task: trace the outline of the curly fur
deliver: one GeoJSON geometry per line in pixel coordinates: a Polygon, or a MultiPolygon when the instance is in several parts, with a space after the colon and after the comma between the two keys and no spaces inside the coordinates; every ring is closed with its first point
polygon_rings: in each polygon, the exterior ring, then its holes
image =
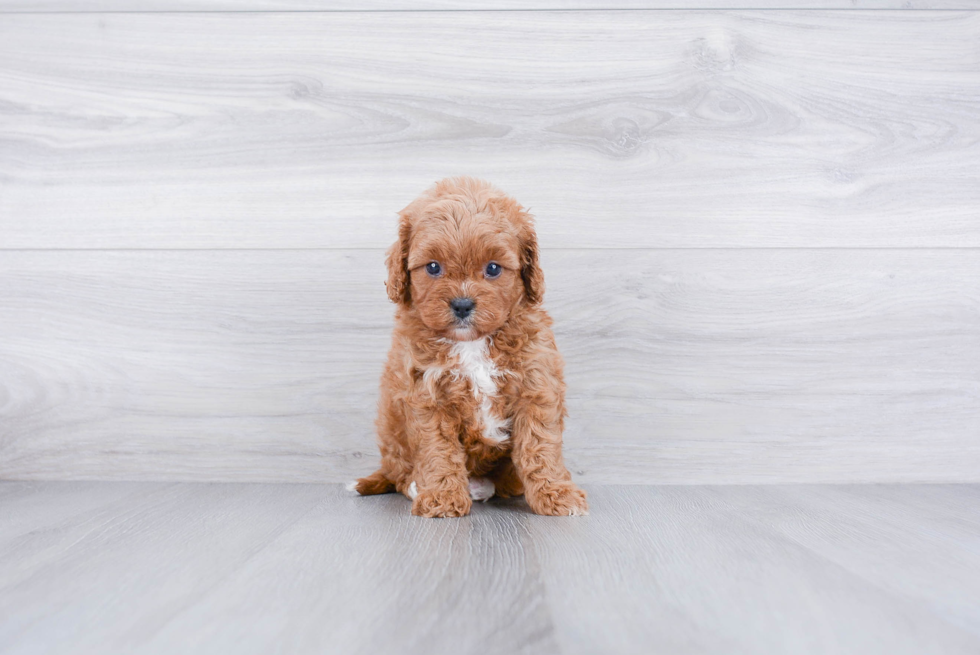
{"type": "Polygon", "coordinates": [[[397,306],[392,344],[382,377],[377,428],[382,461],[379,471],[356,482],[356,489],[362,496],[397,491],[412,499],[412,514],[429,517],[464,516],[470,511],[473,497],[482,500],[492,493],[505,497],[523,494],[534,512],[546,515],[586,515],[586,494],[574,484],[561,456],[562,434],[565,415],[563,361],[555,345],[550,318],[541,307],[545,280],[538,261],[538,246],[531,216],[514,200],[487,183],[467,177],[442,180],[400,212],[398,238],[387,254],[387,294],[397,306]],[[448,302],[463,295],[476,301],[470,320],[461,322],[453,313],[448,302]],[[500,276],[491,280],[483,272],[491,260],[503,267],[500,276]],[[433,278],[424,268],[431,261],[439,262],[443,273],[433,278]]]}

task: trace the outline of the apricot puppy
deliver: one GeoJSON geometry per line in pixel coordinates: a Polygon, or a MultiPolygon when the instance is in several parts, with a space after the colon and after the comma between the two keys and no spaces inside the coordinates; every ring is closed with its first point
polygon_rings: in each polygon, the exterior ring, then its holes
{"type": "Polygon", "coordinates": [[[574,484],[562,458],[562,434],[565,415],[563,361],[555,345],[550,318],[540,305],[545,288],[532,217],[514,200],[484,181],[468,178],[443,179],[400,212],[398,238],[387,254],[387,294],[397,306],[392,345],[382,377],[377,428],[382,461],[379,471],[357,481],[354,487],[361,496],[398,491],[412,500],[412,514],[428,517],[456,517],[468,514],[473,500],[523,495],[534,512],[545,515],[585,515],[588,507],[585,493],[574,484]]]}

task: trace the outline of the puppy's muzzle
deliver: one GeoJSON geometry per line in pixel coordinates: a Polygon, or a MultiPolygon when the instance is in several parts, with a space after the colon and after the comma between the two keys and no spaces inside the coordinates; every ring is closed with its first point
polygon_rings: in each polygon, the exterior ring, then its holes
{"type": "Polygon", "coordinates": [[[475,307],[475,303],[471,298],[465,297],[459,297],[451,300],[449,304],[456,318],[461,321],[465,321],[472,313],[475,307]]]}

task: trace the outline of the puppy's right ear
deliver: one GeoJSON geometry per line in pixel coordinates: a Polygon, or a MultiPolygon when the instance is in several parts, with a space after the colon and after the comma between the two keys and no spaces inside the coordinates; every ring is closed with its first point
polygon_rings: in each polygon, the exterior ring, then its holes
{"type": "Polygon", "coordinates": [[[389,299],[395,303],[409,305],[411,300],[410,293],[410,283],[408,267],[408,251],[411,232],[411,224],[407,208],[400,213],[399,232],[398,240],[387,250],[386,261],[388,276],[385,285],[389,299]]]}

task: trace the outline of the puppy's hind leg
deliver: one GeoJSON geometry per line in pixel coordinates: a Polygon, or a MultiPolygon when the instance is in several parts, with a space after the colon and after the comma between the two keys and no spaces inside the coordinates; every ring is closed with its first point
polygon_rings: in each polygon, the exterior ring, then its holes
{"type": "Polygon", "coordinates": [[[395,491],[395,484],[386,478],[382,470],[379,470],[374,473],[349,484],[348,489],[356,492],[360,495],[364,496],[390,493],[395,491]]]}
{"type": "Polygon", "coordinates": [[[507,457],[499,462],[495,467],[488,475],[495,488],[495,495],[504,498],[508,498],[523,495],[524,491],[523,483],[522,483],[511,458],[507,457]]]}

